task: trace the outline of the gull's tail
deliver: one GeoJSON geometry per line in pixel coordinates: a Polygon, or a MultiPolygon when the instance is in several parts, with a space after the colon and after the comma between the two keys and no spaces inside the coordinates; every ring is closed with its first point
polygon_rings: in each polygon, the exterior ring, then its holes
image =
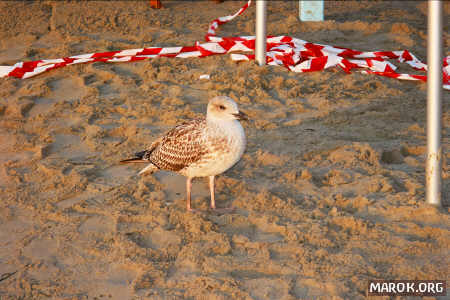
{"type": "Polygon", "coordinates": [[[152,173],[159,169],[158,168],[157,166],[156,166],[147,159],[145,159],[143,158],[145,154],[146,151],[141,152],[135,154],[136,157],[120,161],[121,164],[136,163],[147,163],[148,165],[138,173],[140,175],[148,172],[152,173]]]}
{"type": "Polygon", "coordinates": [[[124,164],[131,163],[149,163],[149,161],[147,160],[143,160],[142,158],[136,157],[134,158],[122,160],[118,163],[124,164]]]}

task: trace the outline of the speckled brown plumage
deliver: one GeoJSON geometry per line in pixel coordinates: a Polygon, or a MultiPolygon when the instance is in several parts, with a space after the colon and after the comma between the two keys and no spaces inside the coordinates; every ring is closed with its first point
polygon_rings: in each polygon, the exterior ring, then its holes
{"type": "Polygon", "coordinates": [[[148,161],[155,165],[159,169],[177,172],[190,165],[200,160],[208,151],[208,149],[202,141],[202,133],[206,125],[206,121],[205,118],[199,118],[181,124],[175,127],[151,145],[149,149],[136,154],[136,156],[148,161]]]}

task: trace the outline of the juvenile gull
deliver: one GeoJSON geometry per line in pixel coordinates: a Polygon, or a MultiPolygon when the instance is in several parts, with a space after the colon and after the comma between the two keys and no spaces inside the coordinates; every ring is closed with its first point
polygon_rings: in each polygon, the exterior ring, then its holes
{"type": "Polygon", "coordinates": [[[215,176],[226,171],[239,161],[246,147],[246,137],[242,126],[238,120],[248,120],[247,115],[239,110],[237,104],[230,98],[226,96],[217,96],[209,101],[206,116],[183,123],[175,127],[152,143],[150,147],[146,150],[136,153],[134,158],[124,160],[120,163],[128,163],[143,162],[149,164],[138,173],[141,174],[148,172],[152,173],[158,170],[168,170],[186,176],[187,211],[194,211],[191,207],[191,182],[193,177],[209,177],[209,184],[211,199],[210,207],[216,210],[214,191],[214,182],[215,176]]]}

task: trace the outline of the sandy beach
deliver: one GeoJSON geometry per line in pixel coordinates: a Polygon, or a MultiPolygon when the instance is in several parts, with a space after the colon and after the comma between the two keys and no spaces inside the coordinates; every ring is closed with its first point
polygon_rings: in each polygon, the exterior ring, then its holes
{"type": "MultiPolygon", "coordinates": [[[[29,79],[2,78],[0,95],[0,299],[366,299],[368,279],[446,279],[450,279],[450,91],[443,91],[443,208],[425,205],[426,109],[426,84],[352,72],[348,74],[336,68],[310,73],[294,73],[282,67],[256,65],[253,61],[236,63],[227,54],[201,58],[157,58],[139,62],[82,64],[53,70],[29,79]],[[235,206],[235,213],[217,214],[209,211],[208,179],[196,179],[193,184],[193,205],[203,213],[186,212],[185,177],[162,171],[148,176],[136,175],[142,166],[119,165],[119,161],[148,146],[156,138],[180,122],[204,115],[209,98],[224,94],[234,99],[252,120],[243,124],[249,144],[241,160],[231,169],[216,178],[216,202],[218,207],[235,206]],[[210,74],[210,79],[198,79],[203,74],[210,74]]],[[[162,10],[151,9],[148,1],[0,1],[0,65],[12,65],[19,61],[66,57],[78,54],[157,46],[188,46],[202,40],[212,19],[235,13],[246,1],[164,1],[162,10]]],[[[287,35],[312,42],[366,51],[407,49],[426,63],[427,7],[426,1],[325,1],[325,22],[299,22],[297,1],[268,1],[268,35],[287,35]]],[[[217,29],[218,36],[254,36],[255,4],[242,15],[217,29]]],[[[444,2],[444,55],[450,55],[450,2],[444,2]]],[[[407,66],[397,64],[402,72],[420,74],[407,66]]]]}

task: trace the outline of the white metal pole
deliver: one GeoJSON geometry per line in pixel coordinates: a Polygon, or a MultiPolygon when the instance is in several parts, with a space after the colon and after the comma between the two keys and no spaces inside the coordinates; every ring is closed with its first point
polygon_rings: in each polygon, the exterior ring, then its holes
{"type": "Polygon", "coordinates": [[[255,53],[255,58],[257,63],[261,66],[266,64],[266,0],[256,0],[256,30],[255,53]]]}
{"type": "Polygon", "coordinates": [[[428,3],[428,41],[427,48],[428,74],[427,85],[427,149],[426,172],[426,203],[441,206],[441,181],[442,159],[441,134],[442,123],[442,91],[443,87],[442,76],[443,61],[442,52],[442,1],[430,0],[428,3]]]}

